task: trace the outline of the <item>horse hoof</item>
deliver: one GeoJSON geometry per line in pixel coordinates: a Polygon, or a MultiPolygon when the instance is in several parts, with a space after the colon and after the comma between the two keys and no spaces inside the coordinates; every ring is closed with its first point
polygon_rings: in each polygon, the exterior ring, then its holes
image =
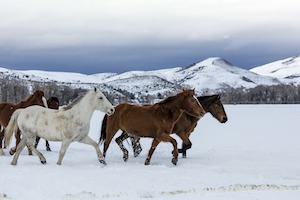
{"type": "Polygon", "coordinates": [[[150,160],[146,160],[144,164],[147,165],[151,164],[150,163],[150,160]]]}
{"type": "Polygon", "coordinates": [[[136,157],[141,153],[142,149],[141,147],[134,149],[134,157],[136,157]]]}
{"type": "Polygon", "coordinates": [[[178,160],[174,158],[173,157],[172,162],[174,165],[177,165],[177,162],[178,160]]]}
{"type": "Polygon", "coordinates": [[[9,151],[10,155],[14,155],[15,152],[11,150],[9,151]]]}
{"type": "Polygon", "coordinates": [[[126,151],[128,150],[124,151],[123,158],[123,159],[126,163],[128,159],[128,151],[126,151]]]}
{"type": "Polygon", "coordinates": [[[42,164],[46,164],[46,161],[41,161],[42,164]]]}
{"type": "Polygon", "coordinates": [[[12,163],[10,164],[15,166],[17,163],[15,162],[10,162],[12,163]]]}
{"type": "Polygon", "coordinates": [[[104,165],[106,165],[106,164],[105,160],[99,160],[100,163],[104,165]]]}
{"type": "Polygon", "coordinates": [[[46,148],[46,151],[50,151],[51,153],[51,149],[50,148],[46,148]]]}

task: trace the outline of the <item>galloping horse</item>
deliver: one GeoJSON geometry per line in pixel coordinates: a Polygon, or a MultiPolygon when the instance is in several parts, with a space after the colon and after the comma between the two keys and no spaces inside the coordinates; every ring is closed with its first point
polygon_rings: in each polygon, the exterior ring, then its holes
{"type": "MultiPolygon", "coordinates": [[[[29,97],[24,101],[21,101],[21,102],[17,104],[11,103],[1,103],[0,106],[0,130],[1,128],[0,137],[0,155],[4,155],[4,153],[2,147],[3,140],[4,134],[4,130],[6,126],[7,126],[13,112],[17,109],[21,108],[25,108],[29,106],[34,105],[46,106],[46,100],[44,96],[44,92],[40,90],[37,90],[29,97]]],[[[16,132],[16,144],[18,144],[20,140],[20,131],[16,132]]]]}
{"type": "Polygon", "coordinates": [[[205,112],[195,96],[194,90],[186,90],[176,95],[168,98],[163,101],[150,106],[140,106],[123,103],[116,106],[115,114],[107,117],[107,126],[104,132],[102,128],[99,144],[102,144],[105,140],[104,147],[104,157],[112,139],[118,130],[121,129],[133,135],[140,137],[148,137],[153,138],[153,141],[147,157],[145,161],[145,165],[149,165],[153,153],[158,144],[162,141],[172,143],[174,149],[173,154],[172,163],[176,166],[178,159],[177,141],[170,136],[174,126],[184,111],[198,119],[203,116],[205,112]]]}
{"type": "Polygon", "coordinates": [[[94,110],[99,110],[109,115],[114,114],[114,108],[101,91],[100,91],[95,88],[63,108],[59,110],[49,109],[38,106],[33,106],[23,109],[19,109],[14,112],[8,125],[5,132],[6,143],[9,144],[13,132],[19,129],[22,133],[22,138],[18,146],[11,165],[16,165],[19,155],[26,144],[33,152],[37,154],[42,164],[46,164],[46,159],[33,145],[34,139],[38,136],[50,141],[62,141],[62,145],[60,150],[59,157],[57,164],[60,165],[67,149],[71,142],[77,141],[83,143],[91,145],[95,148],[99,162],[105,164],[103,155],[96,142],[91,139],[88,135],[88,133],[90,126],[90,120],[93,114],[94,110]]]}
{"type": "MultiPolygon", "coordinates": [[[[57,97],[51,97],[47,100],[48,108],[52,109],[56,109],[56,111],[59,107],[59,101],[57,97]]],[[[46,149],[47,151],[51,151],[51,150],[48,140],[44,140],[46,141],[46,149]]],[[[36,139],[34,147],[35,146],[36,149],[37,147],[40,139],[41,138],[37,136],[36,139]]]]}
{"type": "MultiPolygon", "coordinates": [[[[186,150],[191,148],[191,143],[189,139],[190,134],[191,134],[196,126],[199,119],[189,115],[187,113],[183,113],[179,120],[174,126],[172,133],[176,134],[183,140],[182,149],[178,149],[178,153],[183,153],[183,157],[186,158],[186,150]]],[[[206,113],[210,113],[221,123],[225,123],[227,120],[227,116],[224,109],[223,105],[220,99],[220,95],[212,95],[210,96],[205,96],[197,97],[198,100],[206,112],[206,113]]],[[[129,137],[130,137],[135,158],[142,150],[139,140],[141,138],[134,137],[123,131],[121,135],[115,140],[118,145],[123,152],[123,157],[124,161],[128,161],[128,150],[123,146],[123,141],[129,137]]],[[[107,117],[104,117],[102,124],[102,129],[105,129],[107,122],[107,117]]]]}

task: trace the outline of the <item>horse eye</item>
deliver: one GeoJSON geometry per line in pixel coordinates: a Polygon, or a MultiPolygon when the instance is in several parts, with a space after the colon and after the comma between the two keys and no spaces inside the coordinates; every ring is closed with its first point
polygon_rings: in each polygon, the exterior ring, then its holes
{"type": "Polygon", "coordinates": [[[98,98],[101,100],[104,98],[102,97],[98,98]]]}

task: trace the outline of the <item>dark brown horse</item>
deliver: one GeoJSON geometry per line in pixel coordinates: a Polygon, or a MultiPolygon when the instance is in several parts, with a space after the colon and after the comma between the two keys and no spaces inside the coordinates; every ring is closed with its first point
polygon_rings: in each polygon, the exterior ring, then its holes
{"type": "MultiPolygon", "coordinates": [[[[182,149],[178,149],[178,153],[183,153],[183,157],[186,158],[186,150],[191,148],[192,144],[189,139],[190,134],[191,134],[196,126],[199,119],[189,115],[187,113],[183,113],[179,120],[174,126],[172,133],[176,134],[183,140],[182,149]]],[[[224,109],[223,105],[220,99],[220,95],[212,95],[210,96],[205,96],[197,97],[198,100],[206,112],[206,113],[210,113],[221,123],[225,123],[227,120],[227,116],[224,109]]],[[[115,140],[123,152],[123,158],[126,162],[128,158],[128,153],[127,149],[123,146],[123,141],[129,137],[130,137],[135,157],[139,155],[142,150],[141,146],[139,142],[139,138],[131,136],[124,131],[123,131],[121,135],[115,140]]],[[[106,127],[106,122],[105,117],[102,122],[102,127],[106,127]]]]}
{"type": "MultiPolygon", "coordinates": [[[[37,90],[29,97],[24,101],[22,101],[19,103],[18,104],[10,103],[5,102],[0,104],[0,131],[1,129],[0,136],[0,155],[3,155],[2,142],[3,144],[4,132],[5,128],[7,125],[9,121],[11,116],[15,110],[21,108],[25,108],[32,105],[39,105],[44,106],[46,102],[44,95],[44,92],[40,90],[37,90]]],[[[19,130],[16,134],[15,132],[16,139],[16,143],[17,145],[20,141],[20,134],[19,130]]]]}
{"type": "Polygon", "coordinates": [[[100,145],[104,140],[104,156],[112,139],[119,129],[121,129],[133,135],[140,137],[148,137],[153,138],[153,141],[144,165],[149,165],[152,155],[158,144],[162,141],[172,143],[174,149],[173,154],[172,163],[176,166],[178,159],[177,141],[170,136],[174,126],[184,111],[197,118],[199,118],[203,116],[205,112],[195,96],[194,90],[186,90],[176,95],[168,98],[163,101],[150,106],[140,106],[128,104],[119,104],[115,109],[115,113],[112,115],[107,117],[107,124],[106,131],[101,131],[101,136],[99,141],[100,145]]]}
{"type": "MultiPolygon", "coordinates": [[[[59,107],[59,99],[56,97],[51,97],[47,100],[48,108],[53,109],[58,109],[59,107]]],[[[46,141],[46,149],[47,151],[51,151],[51,150],[48,140],[44,140],[46,141]]],[[[36,149],[37,147],[40,139],[41,138],[37,136],[36,139],[34,147],[35,146],[36,149]]],[[[30,154],[29,152],[30,156],[32,153],[30,150],[28,151],[31,152],[30,154]]]]}

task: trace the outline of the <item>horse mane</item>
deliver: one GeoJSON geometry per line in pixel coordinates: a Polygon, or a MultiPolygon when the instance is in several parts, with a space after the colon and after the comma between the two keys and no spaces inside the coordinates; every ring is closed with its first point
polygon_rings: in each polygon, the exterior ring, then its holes
{"type": "Polygon", "coordinates": [[[176,99],[177,95],[173,96],[171,96],[167,98],[166,99],[161,101],[155,104],[158,105],[162,105],[160,106],[167,104],[168,104],[176,99]]]}
{"type": "Polygon", "coordinates": [[[74,101],[67,105],[62,107],[62,110],[66,111],[67,110],[71,109],[72,108],[78,103],[79,103],[84,96],[82,93],[81,95],[77,97],[74,101]]]}
{"type": "Polygon", "coordinates": [[[53,96],[49,98],[48,101],[52,101],[52,100],[58,103],[59,103],[59,99],[56,97],[53,96]]]}
{"type": "Polygon", "coordinates": [[[40,97],[44,96],[44,92],[41,90],[37,90],[32,94],[27,98],[27,99],[20,102],[21,103],[23,103],[29,101],[29,99],[32,99],[36,97],[37,96],[42,96],[40,97]]]}
{"type": "Polygon", "coordinates": [[[209,106],[214,102],[220,99],[220,96],[218,95],[211,95],[209,96],[203,96],[197,97],[198,100],[204,108],[207,108],[209,106]]]}

